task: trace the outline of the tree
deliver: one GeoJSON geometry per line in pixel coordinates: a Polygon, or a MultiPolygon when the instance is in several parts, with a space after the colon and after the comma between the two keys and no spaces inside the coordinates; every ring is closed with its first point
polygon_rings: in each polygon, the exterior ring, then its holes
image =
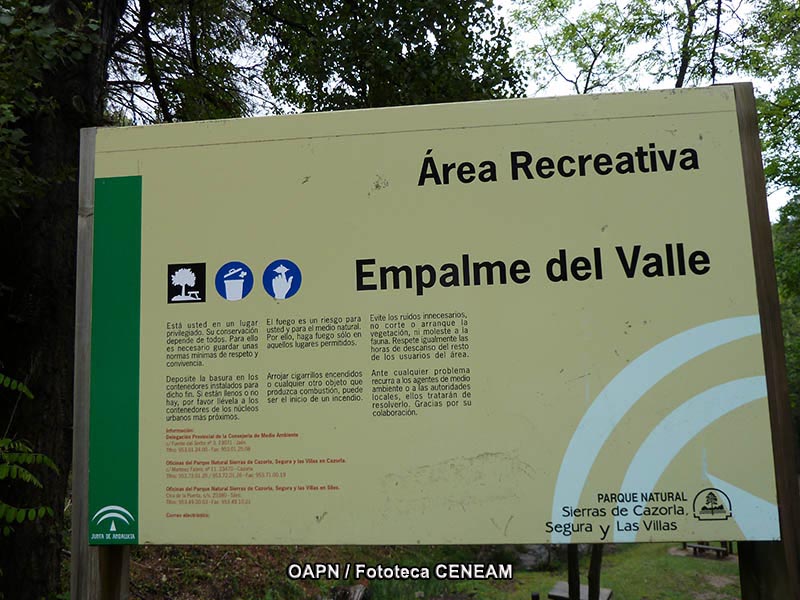
{"type": "Polygon", "coordinates": [[[495,12],[491,0],[446,1],[408,0],[392,4],[360,0],[199,0],[155,3],[145,0],[124,15],[111,62],[111,74],[108,84],[109,108],[134,123],[217,118],[305,110],[326,110],[495,98],[522,94],[521,77],[511,57],[509,30],[495,12]]]}
{"type": "Polygon", "coordinates": [[[719,76],[730,72],[741,25],[741,3],[701,0],[632,0],[622,5],[604,0],[598,3],[584,3],[579,0],[522,0],[512,14],[517,26],[536,34],[537,42],[523,52],[523,57],[531,66],[534,78],[541,89],[557,78],[569,83],[578,94],[596,91],[617,91],[669,82],[677,88],[706,82],[714,83],[719,76]]]}
{"type": "Polygon", "coordinates": [[[790,196],[800,192],[800,86],[796,76],[800,68],[800,7],[797,3],[784,0],[762,0],[757,6],[752,19],[745,31],[744,45],[737,64],[742,71],[763,79],[769,83],[759,99],[759,113],[765,163],[765,172],[772,189],[784,189],[790,196]]]}
{"type": "Polygon", "coordinates": [[[518,74],[509,55],[510,45],[509,30],[494,12],[491,0],[407,0],[397,3],[345,0],[257,0],[254,4],[254,30],[266,36],[272,59],[265,67],[265,79],[278,102],[304,110],[328,110],[471,100],[504,97],[521,93],[518,74]]]}
{"type": "Polygon", "coordinates": [[[783,329],[789,394],[796,426],[798,446],[800,446],[800,196],[794,196],[780,210],[780,218],[773,226],[774,251],[783,329]]]}
{"type": "Polygon", "coordinates": [[[2,201],[16,213],[0,220],[0,256],[5,257],[0,283],[0,366],[37,389],[38,403],[21,403],[14,416],[6,406],[0,406],[0,422],[53,460],[59,471],[42,474],[42,488],[9,490],[9,504],[51,507],[55,517],[51,522],[37,521],[14,532],[13,542],[0,545],[0,590],[8,598],[52,597],[58,591],[62,540],[61,531],[71,458],[72,379],[75,282],[76,188],[80,128],[101,122],[104,73],[117,22],[125,6],[124,0],[102,0],[78,5],[65,0],[55,0],[47,5],[37,0],[0,0],[0,84],[3,119],[13,133],[0,138],[2,156],[11,155],[18,170],[12,186],[16,190],[2,201]]]}
{"type": "Polygon", "coordinates": [[[112,50],[107,91],[108,108],[133,123],[165,122],[238,117],[273,110],[261,73],[265,59],[255,45],[255,39],[248,24],[253,6],[246,0],[208,0],[164,1],[143,0],[131,6],[121,19],[120,30],[112,50]]]}

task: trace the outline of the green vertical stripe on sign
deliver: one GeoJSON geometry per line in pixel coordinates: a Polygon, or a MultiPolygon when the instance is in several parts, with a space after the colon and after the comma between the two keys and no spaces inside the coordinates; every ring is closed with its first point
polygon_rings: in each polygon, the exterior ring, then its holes
{"type": "Polygon", "coordinates": [[[136,544],[138,540],[138,460],[141,235],[142,178],[138,177],[99,178],[95,182],[94,242],[93,251],[91,365],[89,474],[89,543],[94,544],[136,544]]]}

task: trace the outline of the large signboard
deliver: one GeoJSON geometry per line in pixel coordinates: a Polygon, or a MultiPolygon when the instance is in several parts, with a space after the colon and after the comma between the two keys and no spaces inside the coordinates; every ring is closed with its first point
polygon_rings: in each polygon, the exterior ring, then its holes
{"type": "Polygon", "coordinates": [[[762,341],[734,88],[725,86],[698,90],[447,105],[100,130],[96,134],[90,464],[90,542],[96,544],[179,543],[487,543],[778,539],[779,529],[762,341]]]}

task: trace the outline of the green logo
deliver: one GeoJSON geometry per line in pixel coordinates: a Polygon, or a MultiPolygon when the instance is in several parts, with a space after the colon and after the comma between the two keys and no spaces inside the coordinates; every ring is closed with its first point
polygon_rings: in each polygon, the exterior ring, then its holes
{"type": "Polygon", "coordinates": [[[95,513],[91,520],[94,526],[94,530],[91,534],[90,541],[96,542],[115,541],[125,541],[134,542],[136,538],[135,528],[133,524],[136,520],[131,512],[122,506],[116,505],[109,505],[102,508],[95,513]]]}

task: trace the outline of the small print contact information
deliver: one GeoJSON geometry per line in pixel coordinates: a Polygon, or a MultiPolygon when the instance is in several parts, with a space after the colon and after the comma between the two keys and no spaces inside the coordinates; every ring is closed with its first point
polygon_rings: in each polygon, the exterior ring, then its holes
{"type": "Polygon", "coordinates": [[[457,563],[439,563],[432,567],[420,566],[382,565],[370,565],[363,563],[290,563],[286,570],[288,578],[295,580],[304,579],[326,580],[355,579],[366,578],[372,580],[422,580],[434,578],[440,580],[513,580],[513,566],[509,564],[457,563]]]}

